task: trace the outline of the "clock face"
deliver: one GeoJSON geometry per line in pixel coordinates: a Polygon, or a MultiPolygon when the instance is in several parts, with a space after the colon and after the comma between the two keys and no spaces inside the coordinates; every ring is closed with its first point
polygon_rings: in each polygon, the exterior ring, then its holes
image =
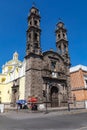
{"type": "Polygon", "coordinates": [[[52,77],[57,78],[57,73],[53,72],[52,73],[52,77]]]}

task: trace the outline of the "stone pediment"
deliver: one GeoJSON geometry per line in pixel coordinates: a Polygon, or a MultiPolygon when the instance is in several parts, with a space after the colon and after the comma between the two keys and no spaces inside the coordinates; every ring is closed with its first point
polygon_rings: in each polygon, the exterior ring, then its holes
{"type": "Polygon", "coordinates": [[[49,50],[51,51],[47,51],[43,53],[43,57],[47,57],[46,56],[50,58],[51,59],[60,60],[64,61],[62,57],[56,52],[49,50]]]}

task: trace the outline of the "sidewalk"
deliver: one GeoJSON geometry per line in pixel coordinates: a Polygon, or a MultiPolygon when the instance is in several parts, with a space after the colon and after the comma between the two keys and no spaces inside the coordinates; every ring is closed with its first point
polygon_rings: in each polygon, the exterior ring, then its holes
{"type": "MultiPolygon", "coordinates": [[[[49,112],[68,112],[68,110],[71,114],[71,112],[78,112],[81,111],[79,112],[87,111],[87,109],[83,108],[75,108],[77,107],[70,108],[70,111],[68,109],[68,107],[48,107],[47,110],[49,112]]],[[[27,109],[21,109],[17,110],[16,106],[15,108],[11,107],[13,108],[5,109],[5,112],[14,111],[18,112],[22,112],[26,113],[24,112],[33,113],[41,113],[46,112],[46,108],[43,110],[31,111],[33,110],[27,109]]]]}
{"type": "Polygon", "coordinates": [[[63,110],[59,111],[61,110],[57,111],[59,110],[55,111],[49,111],[48,109],[48,113],[45,113],[45,111],[43,112],[36,112],[28,110],[24,110],[12,111],[13,110],[9,111],[5,111],[4,113],[0,113],[0,116],[3,116],[7,118],[18,120],[28,119],[43,118],[52,118],[58,116],[70,115],[74,114],[83,113],[87,112],[87,110],[85,109],[80,109],[78,110],[73,110],[69,111],[67,110],[63,110]]]}
{"type": "Polygon", "coordinates": [[[8,118],[19,120],[27,119],[38,118],[43,118],[56,116],[67,115],[68,113],[68,115],[72,114],[70,115],[74,114],[83,113],[87,112],[87,109],[74,109],[70,111],[67,110],[67,108],[63,109],[65,108],[59,109],[61,108],[50,108],[46,111],[49,113],[45,113],[45,111],[42,112],[38,111],[31,111],[28,109],[24,110],[23,109],[21,110],[20,110],[16,111],[18,110],[13,110],[5,111],[4,113],[0,113],[0,116],[4,116],[8,118]]]}

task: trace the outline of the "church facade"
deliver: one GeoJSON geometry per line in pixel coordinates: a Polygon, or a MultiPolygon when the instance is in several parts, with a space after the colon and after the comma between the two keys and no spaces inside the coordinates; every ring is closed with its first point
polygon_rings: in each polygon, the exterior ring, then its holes
{"type": "Polygon", "coordinates": [[[59,22],[56,26],[55,35],[56,33],[56,44],[57,52],[51,50],[44,52],[41,51],[41,45],[40,40],[41,36],[40,19],[40,15],[39,11],[36,7],[32,7],[29,14],[28,19],[27,39],[26,48],[26,57],[25,55],[26,63],[25,82],[25,99],[26,99],[33,96],[38,98],[38,101],[41,102],[45,100],[45,96],[47,97],[46,101],[51,103],[51,106],[61,106],[63,102],[66,102],[70,96],[70,90],[71,92],[70,85],[70,74],[69,76],[70,59],[68,49],[67,31],[65,27],[63,22],[59,22]]]}
{"type": "Polygon", "coordinates": [[[55,107],[62,106],[67,102],[71,95],[70,78],[69,67],[70,69],[70,60],[68,48],[67,30],[65,27],[63,22],[59,22],[57,23],[55,32],[56,36],[56,40],[55,44],[57,51],[49,50],[45,52],[41,52],[41,41],[40,43],[41,36],[40,19],[41,19],[39,11],[36,7],[32,7],[29,14],[28,19],[27,39],[26,46],[26,53],[25,58],[23,63],[18,60],[17,54],[16,53],[13,57],[13,60],[8,65],[6,64],[3,69],[4,71],[0,76],[1,80],[4,75],[5,79],[3,82],[0,82],[0,88],[2,96],[0,97],[4,100],[1,101],[4,103],[11,103],[15,104],[18,99],[24,99],[28,100],[31,97],[37,97],[38,101],[38,103],[47,102],[49,103],[49,106],[55,107]],[[7,93],[8,100],[3,98],[4,96],[4,89],[6,94],[7,93]],[[5,70],[6,66],[9,70],[10,71],[5,70]],[[7,85],[8,83],[8,87],[6,90],[7,85]],[[15,60],[15,64],[13,63],[15,60]],[[16,59],[15,56],[15,55],[16,55],[16,59]],[[15,76],[12,75],[17,75],[15,76]]]}

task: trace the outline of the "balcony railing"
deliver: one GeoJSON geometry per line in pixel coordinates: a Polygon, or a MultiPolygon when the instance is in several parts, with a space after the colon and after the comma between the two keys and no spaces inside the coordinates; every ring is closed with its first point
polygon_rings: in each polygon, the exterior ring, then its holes
{"type": "Polygon", "coordinates": [[[66,80],[66,78],[65,74],[61,72],[58,72],[46,70],[44,71],[42,71],[42,75],[43,77],[47,77],[57,79],[62,79],[66,80]]]}

